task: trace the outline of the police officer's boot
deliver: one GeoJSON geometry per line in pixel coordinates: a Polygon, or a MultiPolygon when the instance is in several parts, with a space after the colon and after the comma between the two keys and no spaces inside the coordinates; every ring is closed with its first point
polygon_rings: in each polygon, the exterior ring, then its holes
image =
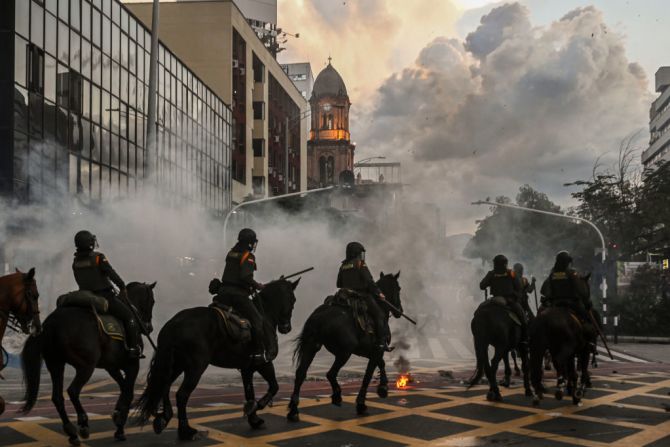
{"type": "Polygon", "coordinates": [[[137,359],[141,358],[141,351],[139,345],[139,329],[137,323],[133,317],[125,322],[126,338],[128,349],[127,351],[130,358],[133,359],[137,359]]]}
{"type": "Polygon", "coordinates": [[[268,361],[265,348],[261,338],[257,333],[252,336],[252,346],[251,344],[252,351],[250,355],[253,364],[257,365],[261,365],[267,363],[268,361]]]}

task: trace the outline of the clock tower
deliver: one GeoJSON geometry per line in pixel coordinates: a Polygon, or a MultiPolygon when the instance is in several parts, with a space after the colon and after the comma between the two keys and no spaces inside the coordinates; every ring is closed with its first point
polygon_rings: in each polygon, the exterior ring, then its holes
{"type": "Polygon", "coordinates": [[[311,112],[311,125],[310,138],[307,144],[307,165],[308,187],[311,189],[338,184],[342,175],[352,172],[355,146],[351,144],[349,128],[349,111],[351,106],[345,85],[340,75],[333,67],[329,57],[329,63],[316,78],[310,100],[311,112]]]}

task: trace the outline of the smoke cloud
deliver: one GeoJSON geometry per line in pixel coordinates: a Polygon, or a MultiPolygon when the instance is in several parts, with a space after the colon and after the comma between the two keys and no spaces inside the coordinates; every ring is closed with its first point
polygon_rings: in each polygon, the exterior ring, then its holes
{"type": "Polygon", "coordinates": [[[633,132],[645,128],[650,100],[644,70],[637,64],[628,60],[625,51],[625,37],[609,28],[600,11],[592,7],[575,9],[547,26],[532,26],[527,8],[514,2],[497,7],[482,17],[480,25],[462,41],[445,37],[435,38],[420,51],[414,64],[392,75],[380,86],[374,108],[358,141],[372,153],[390,154],[403,161],[407,175],[419,196],[431,190],[449,191],[448,197],[441,198],[441,205],[450,209],[449,230],[456,231],[472,228],[472,218],[481,213],[463,207],[473,199],[504,194],[512,196],[520,184],[528,183],[564,204],[569,193],[560,185],[575,178],[588,178],[595,159],[602,155],[604,164],[614,161],[619,141],[633,132]]]}

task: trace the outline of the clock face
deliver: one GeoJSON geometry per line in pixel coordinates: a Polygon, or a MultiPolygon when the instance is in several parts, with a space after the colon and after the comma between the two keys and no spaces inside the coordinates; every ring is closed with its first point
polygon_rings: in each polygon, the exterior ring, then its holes
{"type": "Polygon", "coordinates": [[[325,103],[323,106],[324,111],[328,112],[329,111],[331,110],[331,105],[329,103],[325,103]]]}

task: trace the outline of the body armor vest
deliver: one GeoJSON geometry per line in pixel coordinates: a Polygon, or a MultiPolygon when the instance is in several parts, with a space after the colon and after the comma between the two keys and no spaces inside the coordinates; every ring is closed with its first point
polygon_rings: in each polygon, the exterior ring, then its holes
{"type": "Polygon", "coordinates": [[[492,296],[512,297],[516,298],[514,287],[514,275],[512,271],[508,270],[504,273],[497,273],[493,272],[493,274],[490,285],[490,289],[492,296]]]}
{"type": "Polygon", "coordinates": [[[344,288],[351,289],[361,293],[368,293],[368,285],[361,273],[361,270],[356,263],[358,261],[347,261],[341,265],[339,277],[340,281],[339,287],[344,288]]]}
{"type": "MultiPolygon", "coordinates": [[[[243,280],[242,272],[243,266],[249,257],[253,257],[253,253],[246,251],[242,252],[230,251],[227,256],[224,271],[222,277],[222,282],[224,286],[236,288],[252,294],[253,290],[251,284],[243,280]]],[[[255,263],[252,272],[255,270],[255,263]]]]}
{"type": "Polygon", "coordinates": [[[574,275],[574,270],[569,270],[565,272],[553,272],[550,276],[550,283],[551,299],[575,299],[577,296],[572,276],[574,275]]]}
{"type": "Polygon", "coordinates": [[[95,292],[111,289],[112,285],[111,281],[105,276],[100,267],[103,255],[94,252],[88,253],[77,253],[73,262],[73,271],[75,279],[80,289],[95,292]]]}

